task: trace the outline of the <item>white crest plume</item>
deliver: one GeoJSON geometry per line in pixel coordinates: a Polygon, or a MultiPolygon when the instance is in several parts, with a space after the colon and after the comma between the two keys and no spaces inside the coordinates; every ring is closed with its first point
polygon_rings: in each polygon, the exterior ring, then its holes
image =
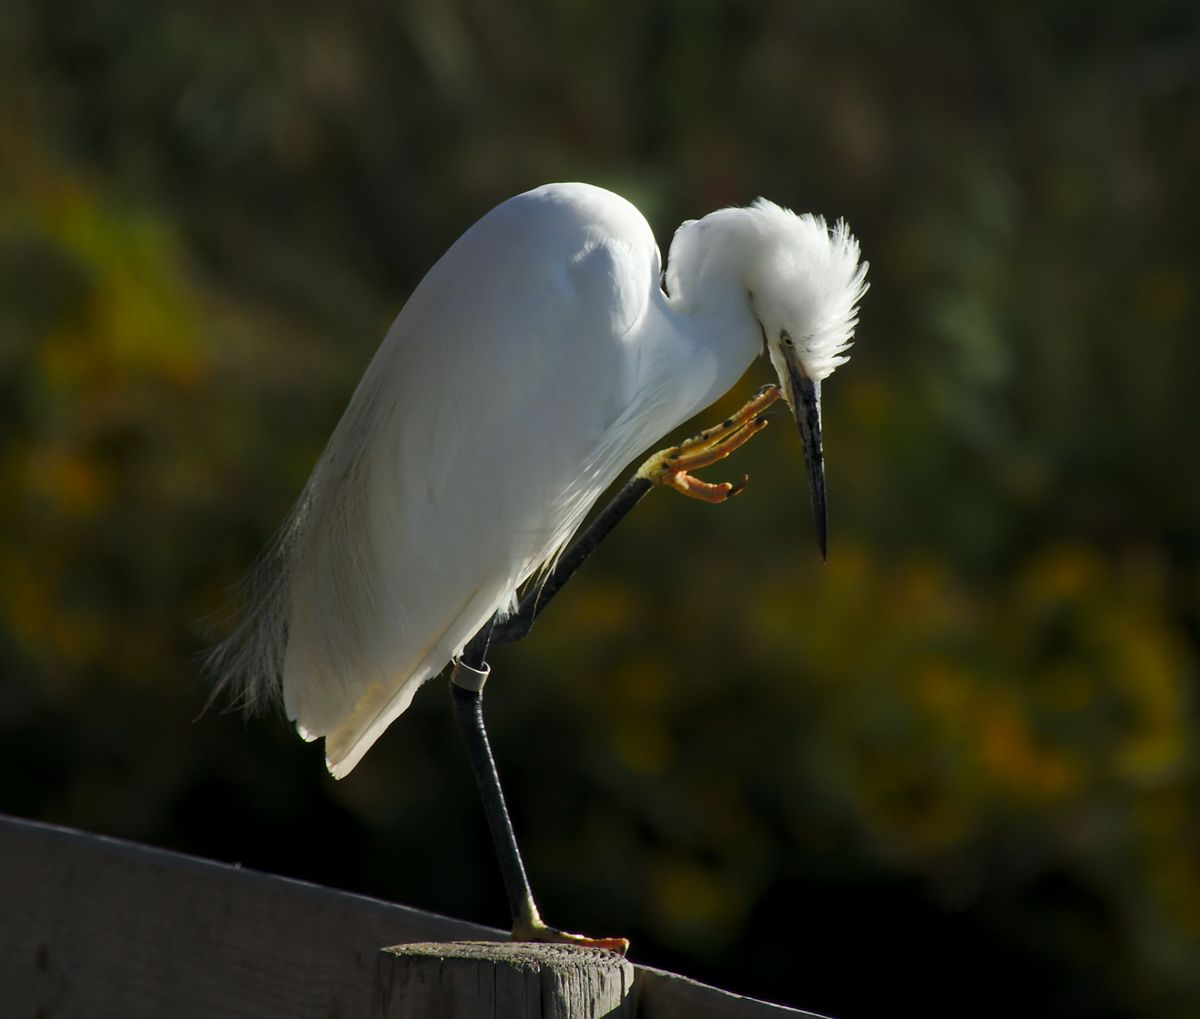
{"type": "Polygon", "coordinates": [[[753,293],[753,303],[765,329],[784,328],[800,331],[792,336],[809,378],[818,383],[849,359],[847,354],[858,320],[858,303],[868,288],[866,277],[869,263],[861,261],[859,244],[842,219],[830,229],[821,215],[798,214],[760,197],[745,212],[755,231],[757,243],[750,244],[745,277],[753,293]]]}

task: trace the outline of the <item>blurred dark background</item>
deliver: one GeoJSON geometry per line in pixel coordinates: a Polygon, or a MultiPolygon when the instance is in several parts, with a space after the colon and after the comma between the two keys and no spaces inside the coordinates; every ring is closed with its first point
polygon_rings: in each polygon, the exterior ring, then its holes
{"type": "MultiPolygon", "coordinates": [[[[758,196],[850,221],[873,267],[853,361],[825,386],[832,536],[828,566],[816,555],[798,440],[784,424],[737,455],[752,487],[721,510],[656,494],[621,528],[522,645],[495,652],[489,707],[493,738],[544,913],[561,926],[633,938],[633,957],[747,993],[854,1019],[878,1014],[1169,1017],[1200,1014],[1199,529],[1200,8],[1191,0],[941,3],[423,0],[348,4],[19,0],[0,12],[0,810],[292,875],[498,926],[508,921],[498,874],[440,681],[433,683],[347,780],[336,784],[283,720],[201,712],[208,693],[197,667],[209,620],[287,511],[387,325],[423,273],[464,228],[499,200],[548,180],[583,179],[618,190],[644,210],[665,249],[679,221],[758,196]]],[[[771,377],[759,364],[714,415],[771,377]]]]}

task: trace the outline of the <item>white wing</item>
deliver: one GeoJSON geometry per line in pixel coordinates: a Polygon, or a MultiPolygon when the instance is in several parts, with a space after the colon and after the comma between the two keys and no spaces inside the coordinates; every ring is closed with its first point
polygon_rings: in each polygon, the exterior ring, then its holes
{"type": "Polygon", "coordinates": [[[595,500],[630,458],[669,426],[630,421],[642,367],[635,337],[658,291],[659,257],[650,229],[634,206],[605,191],[584,185],[550,185],[503,203],[471,228],[426,276],[396,320],[358,387],[276,548],[265,558],[247,623],[218,654],[218,665],[250,701],[281,686],[285,708],[305,739],[325,737],[327,764],[337,777],[347,774],[388,725],[407,707],[420,683],[439,672],[496,610],[509,605],[518,586],[567,541],[595,500]]]}

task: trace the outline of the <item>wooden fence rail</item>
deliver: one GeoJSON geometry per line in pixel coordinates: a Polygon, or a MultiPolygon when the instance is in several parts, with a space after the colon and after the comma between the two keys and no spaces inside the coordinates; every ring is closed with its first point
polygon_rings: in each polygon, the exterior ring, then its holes
{"type": "Polygon", "coordinates": [[[553,1017],[599,1016],[659,1019],[798,1019],[807,1013],[734,995],[664,972],[630,964],[608,953],[579,954],[506,944],[502,932],[352,894],[108,838],[0,815],[0,1015],[58,1017],[307,1019],[387,1019],[433,1015],[471,1019],[484,1016],[553,1017]]]}

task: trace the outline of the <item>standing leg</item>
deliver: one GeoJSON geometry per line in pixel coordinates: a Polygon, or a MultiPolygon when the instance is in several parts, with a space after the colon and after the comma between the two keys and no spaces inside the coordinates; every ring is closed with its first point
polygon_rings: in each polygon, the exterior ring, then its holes
{"type": "Polygon", "coordinates": [[[582,944],[626,953],[629,942],[624,938],[598,939],[562,932],[543,923],[531,890],[490,747],[482,713],[482,691],[491,669],[485,663],[490,642],[513,642],[525,636],[541,611],[594,549],[657,483],[706,502],[720,503],[739,492],[745,483],[709,485],[694,478],[687,472],[710,465],[729,455],[767,425],[762,413],[780,394],[776,386],[762,388],[735,416],[685,442],[653,455],[558,561],[557,567],[525,594],[516,613],[502,622],[493,617],[468,643],[454,665],[450,683],[456,720],[463,736],[497,855],[513,920],[513,940],[582,944]]]}
{"type": "Polygon", "coordinates": [[[513,919],[512,940],[566,943],[609,949],[624,954],[629,948],[625,938],[591,938],[554,929],[544,923],[534,900],[509,814],[486,732],[482,711],[482,691],[489,672],[488,667],[476,668],[459,659],[454,665],[451,686],[456,720],[463,735],[497,855],[513,919]]]}

